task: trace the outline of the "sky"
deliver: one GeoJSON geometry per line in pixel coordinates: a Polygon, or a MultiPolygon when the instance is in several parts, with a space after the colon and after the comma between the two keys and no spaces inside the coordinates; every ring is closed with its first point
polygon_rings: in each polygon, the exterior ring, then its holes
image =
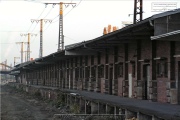
{"type": "MultiPolygon", "coordinates": [[[[103,35],[103,29],[109,25],[116,26],[121,29],[122,25],[122,21],[133,21],[134,0],[63,0],[50,1],[46,0],[0,0],[0,60],[0,64],[6,60],[8,65],[14,66],[14,57],[21,57],[20,49],[21,51],[21,45],[15,42],[27,42],[28,39],[27,36],[21,36],[28,33],[38,34],[30,37],[30,50],[31,52],[30,57],[34,59],[39,58],[40,38],[39,33],[40,27],[40,23],[32,22],[31,23],[31,19],[49,19],[53,21],[51,23],[43,23],[43,56],[46,56],[52,53],[57,52],[58,45],[59,16],[58,18],[59,10],[59,5],[53,6],[49,4],[46,7],[44,3],[57,3],[61,2],[68,3],[76,3],[76,7],[68,6],[67,9],[64,5],[63,14],[64,42],[65,46],[71,44],[79,42],[84,41],[90,40],[103,35]]],[[[180,8],[180,0],[143,0],[143,19],[147,18],[155,14],[163,12],[163,10],[158,11],[154,11],[154,4],[157,3],[175,3],[176,8],[180,8]]],[[[22,59],[16,59],[16,64],[20,63],[22,59]]],[[[27,46],[25,43],[24,48],[26,52],[27,46]]]]}

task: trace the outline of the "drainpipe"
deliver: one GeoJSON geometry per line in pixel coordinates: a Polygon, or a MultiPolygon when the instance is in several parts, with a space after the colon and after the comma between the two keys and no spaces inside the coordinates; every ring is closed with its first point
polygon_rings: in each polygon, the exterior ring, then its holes
{"type": "Polygon", "coordinates": [[[150,26],[154,27],[154,23],[153,25],[152,20],[149,20],[150,26]]]}

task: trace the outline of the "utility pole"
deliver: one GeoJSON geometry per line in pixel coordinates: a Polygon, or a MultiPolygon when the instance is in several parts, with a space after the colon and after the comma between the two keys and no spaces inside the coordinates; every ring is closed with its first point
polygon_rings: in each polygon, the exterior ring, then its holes
{"type": "Polygon", "coordinates": [[[36,23],[40,22],[40,47],[39,56],[40,58],[43,57],[43,22],[46,22],[44,23],[49,22],[50,22],[51,24],[52,20],[46,19],[41,19],[39,20],[35,19],[31,19],[32,24],[34,22],[38,22],[36,23]]]}
{"type": "MultiPolygon", "coordinates": [[[[27,55],[28,51],[23,51],[25,54],[25,62],[27,62],[27,55]]],[[[31,54],[31,51],[30,52],[31,54]]]]}
{"type": "Polygon", "coordinates": [[[64,50],[64,42],[63,27],[63,6],[64,4],[66,8],[67,7],[71,4],[73,8],[74,6],[75,8],[76,3],[66,3],[61,2],[59,3],[45,3],[45,5],[52,4],[53,6],[57,4],[60,6],[59,11],[59,30],[58,43],[58,47],[57,51],[61,51],[64,50]]]}
{"type": "Polygon", "coordinates": [[[135,24],[140,21],[142,21],[142,16],[143,12],[142,8],[143,10],[143,0],[134,0],[134,14],[133,23],[135,24]],[[139,14],[139,19],[138,17],[139,14]]]}
{"type": "Polygon", "coordinates": [[[16,64],[16,59],[20,59],[20,57],[14,57],[14,67],[16,64]]]}
{"type": "Polygon", "coordinates": [[[30,59],[30,36],[35,36],[33,35],[37,36],[37,34],[29,33],[27,34],[21,34],[21,36],[28,36],[27,49],[27,61],[31,60],[30,59]]]}
{"type": "Polygon", "coordinates": [[[21,63],[23,63],[23,51],[24,53],[23,49],[25,49],[23,47],[24,43],[28,43],[26,42],[16,42],[16,44],[21,44],[21,52],[20,50],[21,54],[21,63]]]}
{"type": "Polygon", "coordinates": [[[7,59],[4,61],[5,65],[5,69],[6,71],[7,59]]]}

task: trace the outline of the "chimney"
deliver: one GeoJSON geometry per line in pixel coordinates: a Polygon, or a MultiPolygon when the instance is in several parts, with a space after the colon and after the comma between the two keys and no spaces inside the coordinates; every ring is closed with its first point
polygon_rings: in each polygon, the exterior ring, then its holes
{"type": "Polygon", "coordinates": [[[112,32],[111,31],[111,25],[108,25],[108,33],[112,32]]]}
{"type": "Polygon", "coordinates": [[[117,30],[117,27],[115,26],[113,26],[113,32],[117,30]]]}
{"type": "Polygon", "coordinates": [[[105,26],[104,28],[103,33],[103,35],[107,34],[107,30],[105,26]]]}

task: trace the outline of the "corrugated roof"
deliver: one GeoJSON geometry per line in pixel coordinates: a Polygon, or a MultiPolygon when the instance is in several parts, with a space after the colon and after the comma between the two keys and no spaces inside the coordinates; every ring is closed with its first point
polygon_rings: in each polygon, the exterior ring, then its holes
{"type": "Polygon", "coordinates": [[[127,26],[123,28],[110,33],[105,35],[103,35],[94,39],[86,41],[84,41],[77,43],[65,46],[65,50],[64,49],[63,51],[59,51],[48,55],[42,58],[38,58],[32,61],[30,61],[20,64],[14,67],[17,67],[12,70],[17,70],[23,67],[31,64],[36,62],[45,61],[43,60],[48,61],[53,61],[53,58],[55,58],[55,56],[62,56],[64,55],[65,57],[65,51],[66,50],[70,50],[83,46],[85,44],[93,43],[94,42],[104,39],[109,38],[113,36],[127,31],[133,29],[131,28],[136,28],[138,26],[142,25],[146,23],[150,23],[148,22],[158,18],[174,14],[179,13],[180,13],[180,9],[177,9],[173,10],[162,13],[157,14],[143,20],[135,24],[132,24],[127,26]]]}

